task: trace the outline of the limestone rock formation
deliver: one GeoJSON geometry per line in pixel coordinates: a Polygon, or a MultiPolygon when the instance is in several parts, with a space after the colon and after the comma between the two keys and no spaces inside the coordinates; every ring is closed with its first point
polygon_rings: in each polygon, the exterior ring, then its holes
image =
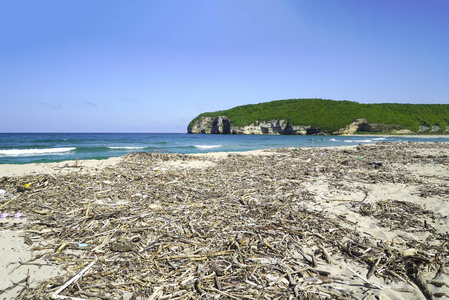
{"type": "MultiPolygon", "coordinates": [[[[420,131],[421,133],[431,131],[432,133],[436,133],[440,131],[441,129],[442,128],[438,125],[435,125],[431,126],[421,125],[419,129],[419,133],[420,131]]],[[[449,125],[446,129],[446,133],[448,131],[449,127],[449,125]]]]}
{"type": "Polygon", "coordinates": [[[419,133],[420,132],[425,132],[431,129],[430,128],[430,127],[424,125],[420,125],[419,133]]]}
{"type": "Polygon", "coordinates": [[[321,132],[320,128],[312,128],[310,125],[306,126],[291,126],[288,121],[283,120],[257,121],[247,126],[238,127],[232,125],[230,120],[224,116],[220,116],[215,118],[209,117],[202,117],[198,120],[190,127],[188,127],[188,133],[203,134],[237,134],[258,135],[267,134],[290,135],[299,135],[316,134],[321,132]]]}
{"type": "MultiPolygon", "coordinates": [[[[188,127],[188,133],[201,134],[234,134],[257,135],[267,134],[272,135],[350,135],[362,132],[382,133],[401,134],[412,134],[413,132],[408,129],[400,129],[396,124],[369,123],[366,119],[362,118],[358,119],[345,127],[333,132],[328,132],[324,131],[319,128],[308,125],[291,125],[289,121],[283,120],[257,121],[249,125],[240,127],[232,125],[231,121],[225,116],[219,116],[215,118],[211,117],[200,117],[193,125],[188,127]]],[[[436,133],[442,130],[438,125],[429,126],[421,125],[418,131],[422,133],[431,131],[436,133]]],[[[447,126],[445,132],[449,132],[449,126],[447,126]]]]}
{"type": "Polygon", "coordinates": [[[367,132],[371,131],[371,127],[367,120],[363,118],[360,118],[350,124],[343,129],[338,130],[335,134],[344,135],[350,135],[360,131],[367,132]]]}
{"type": "Polygon", "coordinates": [[[410,130],[406,129],[402,129],[400,130],[392,130],[391,133],[394,134],[399,134],[397,135],[402,134],[400,135],[408,134],[412,134],[414,133],[410,130]]]}
{"type": "Polygon", "coordinates": [[[227,134],[231,133],[231,124],[230,120],[226,117],[222,116],[219,116],[213,120],[211,131],[212,134],[227,134]]]}
{"type": "Polygon", "coordinates": [[[232,133],[239,134],[258,134],[291,135],[306,135],[311,130],[311,126],[294,126],[290,125],[288,121],[282,120],[272,120],[270,121],[258,121],[254,123],[247,126],[239,127],[232,127],[232,133]]]}
{"type": "Polygon", "coordinates": [[[197,121],[196,121],[192,127],[188,127],[188,133],[203,134],[210,134],[213,126],[214,120],[214,118],[210,117],[202,117],[197,121]]]}

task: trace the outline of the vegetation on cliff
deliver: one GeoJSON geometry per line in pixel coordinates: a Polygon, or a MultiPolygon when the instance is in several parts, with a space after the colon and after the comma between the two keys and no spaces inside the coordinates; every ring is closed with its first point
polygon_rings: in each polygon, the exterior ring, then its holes
{"type": "Polygon", "coordinates": [[[189,127],[193,126],[196,121],[202,117],[209,117],[226,116],[231,122],[233,126],[247,126],[257,121],[284,120],[288,120],[291,125],[310,125],[330,132],[337,131],[360,118],[364,118],[371,124],[375,123],[384,125],[386,130],[393,129],[400,130],[405,128],[414,132],[418,132],[421,125],[431,127],[436,125],[441,128],[440,133],[444,132],[449,123],[449,104],[396,104],[392,103],[372,104],[362,104],[351,101],[339,101],[320,99],[290,99],[288,100],[280,100],[256,104],[244,105],[221,111],[202,113],[190,122],[189,127]]]}

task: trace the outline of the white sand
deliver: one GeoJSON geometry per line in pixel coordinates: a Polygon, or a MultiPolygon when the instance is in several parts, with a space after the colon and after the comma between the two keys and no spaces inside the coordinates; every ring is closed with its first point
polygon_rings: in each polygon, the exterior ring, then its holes
{"type": "MultiPolygon", "coordinates": [[[[0,295],[0,299],[10,299],[18,295],[27,282],[31,288],[37,288],[41,281],[52,278],[59,275],[63,272],[60,268],[40,259],[34,259],[38,253],[31,251],[31,247],[24,243],[24,238],[25,234],[23,231],[11,230],[0,230],[0,291],[6,291],[0,295]]],[[[0,220],[1,224],[11,223],[17,220],[0,220]]]]}
{"type": "Polygon", "coordinates": [[[90,160],[68,161],[53,163],[42,163],[20,164],[0,164],[0,177],[11,177],[28,175],[51,174],[55,175],[57,174],[71,172],[95,172],[108,167],[112,167],[118,163],[122,158],[120,157],[115,157],[102,160],[90,160]]]}

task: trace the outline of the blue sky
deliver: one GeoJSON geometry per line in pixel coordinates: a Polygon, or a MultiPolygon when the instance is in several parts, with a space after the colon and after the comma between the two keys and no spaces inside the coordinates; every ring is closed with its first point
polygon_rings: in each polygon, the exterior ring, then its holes
{"type": "Polygon", "coordinates": [[[239,105],[291,98],[319,98],[356,101],[362,103],[449,103],[449,0],[216,0],[53,0],[16,0],[0,2],[0,132],[185,132],[189,121],[202,112],[222,110],[239,105]]]}

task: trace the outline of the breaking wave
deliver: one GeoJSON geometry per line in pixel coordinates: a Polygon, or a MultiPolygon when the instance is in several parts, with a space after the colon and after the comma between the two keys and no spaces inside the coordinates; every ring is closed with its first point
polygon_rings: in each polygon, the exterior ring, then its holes
{"type": "Polygon", "coordinates": [[[61,148],[54,148],[32,149],[14,149],[0,150],[0,156],[26,156],[45,155],[53,155],[55,154],[68,152],[72,151],[76,149],[76,147],[65,147],[61,148]]]}
{"type": "Polygon", "coordinates": [[[193,147],[197,148],[204,149],[209,149],[222,147],[222,145],[196,145],[193,147]]]}

